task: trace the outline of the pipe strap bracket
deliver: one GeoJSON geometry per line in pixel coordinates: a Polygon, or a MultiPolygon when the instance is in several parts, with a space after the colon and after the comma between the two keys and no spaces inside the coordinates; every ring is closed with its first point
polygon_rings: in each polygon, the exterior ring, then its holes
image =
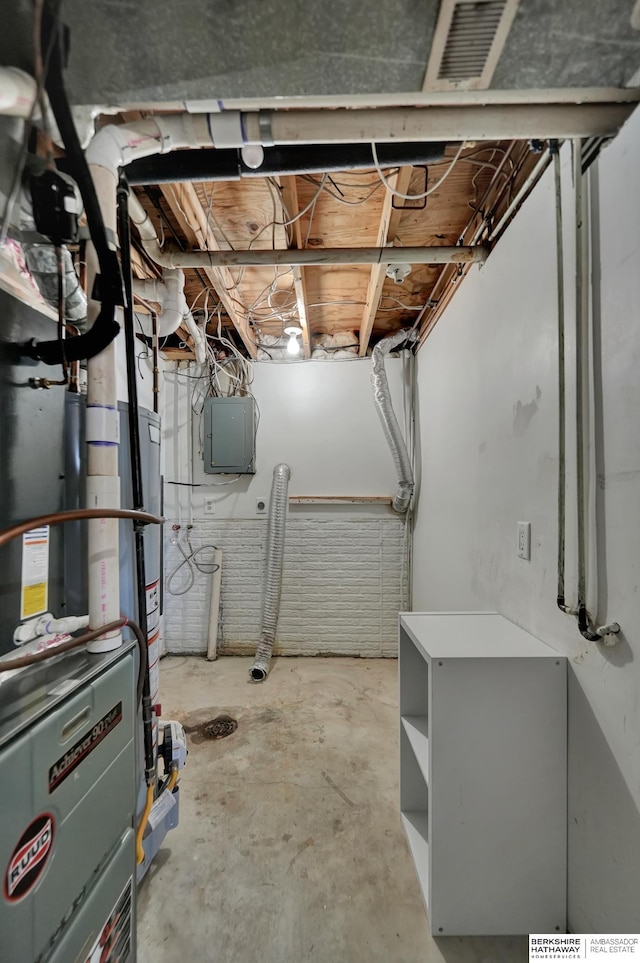
{"type": "Polygon", "coordinates": [[[226,111],[219,113],[209,113],[208,118],[208,125],[213,145],[217,148],[238,148],[243,146],[244,142],[242,128],[241,115],[239,111],[226,111]]]}

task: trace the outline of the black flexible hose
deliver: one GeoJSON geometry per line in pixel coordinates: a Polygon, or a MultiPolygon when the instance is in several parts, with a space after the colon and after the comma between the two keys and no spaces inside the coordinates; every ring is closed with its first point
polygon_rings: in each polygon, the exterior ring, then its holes
{"type": "MultiPolygon", "coordinates": [[[[63,79],[64,62],[67,44],[67,29],[57,20],[45,22],[43,29],[54,34],[45,85],[49,99],[66,151],[68,168],[78,185],[83,201],[92,242],[95,248],[100,270],[98,289],[88,294],[101,302],[101,309],[90,330],[84,334],[65,342],[64,355],[68,361],[75,361],[94,357],[107,347],[119,333],[119,326],[115,318],[115,306],[123,304],[122,282],[117,254],[109,248],[102,215],[91,173],[77,134],[63,79]]],[[[35,343],[30,341],[24,348],[26,354],[50,365],[61,365],[63,357],[62,346],[59,340],[35,343]]],[[[48,48],[51,37],[47,36],[43,49],[48,48]]]]}
{"type": "MultiPolygon", "coordinates": [[[[144,499],[142,473],[136,371],[130,226],[128,203],[128,188],[125,182],[120,182],[117,193],[118,230],[120,242],[122,270],[125,293],[124,323],[128,396],[129,442],[132,480],[133,510],[143,511],[144,499]]],[[[146,785],[154,785],[156,768],[153,748],[153,732],[149,666],[147,657],[143,686],[142,709],[146,785]]],[[[138,619],[148,645],[144,527],[134,520],[138,619]]]]}

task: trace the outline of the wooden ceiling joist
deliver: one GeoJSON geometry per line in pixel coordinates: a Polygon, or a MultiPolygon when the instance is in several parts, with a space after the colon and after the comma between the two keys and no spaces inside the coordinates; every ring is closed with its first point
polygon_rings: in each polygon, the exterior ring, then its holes
{"type": "MultiPolygon", "coordinates": [[[[292,272],[294,288],[297,304],[299,322],[302,329],[302,339],[303,355],[305,359],[311,358],[311,339],[308,319],[306,289],[304,267],[293,267],[292,272]]],[[[296,179],[294,175],[280,177],[284,207],[288,213],[290,219],[296,217],[299,211],[299,205],[296,179]]],[[[303,248],[302,239],[301,219],[297,218],[292,225],[293,231],[293,246],[299,250],[303,248]]]]}
{"type": "MultiPolygon", "coordinates": [[[[370,338],[379,306],[386,275],[386,264],[379,264],[372,268],[366,296],[366,301],[360,326],[359,345],[359,353],[362,358],[366,356],[370,338]]],[[[392,243],[396,238],[402,212],[402,207],[396,209],[393,204],[394,196],[390,191],[386,191],[378,231],[377,246],[381,247],[392,243]]],[[[390,185],[401,194],[407,194],[413,171],[412,167],[403,167],[389,178],[390,185]]]]}
{"type": "MultiPolygon", "coordinates": [[[[206,216],[193,185],[187,182],[161,185],[161,190],[189,244],[202,250],[220,250],[218,241],[208,225],[206,216]]],[[[257,348],[250,334],[248,322],[238,311],[229,293],[236,285],[231,271],[227,268],[205,268],[205,273],[213,286],[228,315],[238,332],[250,356],[256,358],[257,348]]]]}

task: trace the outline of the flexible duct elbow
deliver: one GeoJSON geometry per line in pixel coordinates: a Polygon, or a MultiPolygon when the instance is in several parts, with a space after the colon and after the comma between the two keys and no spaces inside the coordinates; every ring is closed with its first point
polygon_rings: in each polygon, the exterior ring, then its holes
{"type": "MultiPolygon", "coordinates": [[[[58,304],[58,287],[59,283],[56,251],[53,245],[49,243],[28,242],[22,245],[27,265],[43,297],[51,306],[57,308],[58,304]]],[[[71,255],[67,248],[63,246],[62,251],[64,306],[64,319],[75,324],[85,321],[87,316],[87,299],[76,273],[71,255]]]]}
{"type": "Polygon", "coordinates": [[[371,380],[374,402],[398,473],[398,487],[391,506],[395,512],[402,514],[408,510],[415,486],[412,466],[405,442],[393,409],[385,367],[385,357],[395,348],[412,336],[406,331],[402,331],[380,341],[373,349],[372,358],[371,380]]]}
{"type": "Polygon", "coordinates": [[[288,485],[291,474],[290,467],[284,462],[274,468],[269,506],[266,557],[262,606],[260,639],[256,652],[255,660],[250,670],[250,679],[254,682],[264,681],[268,674],[278,620],[282,580],[286,520],[288,505],[288,485]]]}

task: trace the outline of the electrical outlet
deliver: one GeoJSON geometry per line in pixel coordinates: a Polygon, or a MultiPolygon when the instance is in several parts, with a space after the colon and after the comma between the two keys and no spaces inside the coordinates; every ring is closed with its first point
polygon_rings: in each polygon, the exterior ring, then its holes
{"type": "Polygon", "coordinates": [[[530,560],[531,556],[531,522],[520,522],[519,520],[517,530],[518,534],[517,553],[519,557],[526,560],[530,560]]]}
{"type": "Polygon", "coordinates": [[[266,514],[268,502],[266,497],[256,497],[256,514],[266,514]]]}
{"type": "Polygon", "coordinates": [[[215,498],[211,497],[205,497],[204,502],[204,515],[215,515],[215,498]]]}

